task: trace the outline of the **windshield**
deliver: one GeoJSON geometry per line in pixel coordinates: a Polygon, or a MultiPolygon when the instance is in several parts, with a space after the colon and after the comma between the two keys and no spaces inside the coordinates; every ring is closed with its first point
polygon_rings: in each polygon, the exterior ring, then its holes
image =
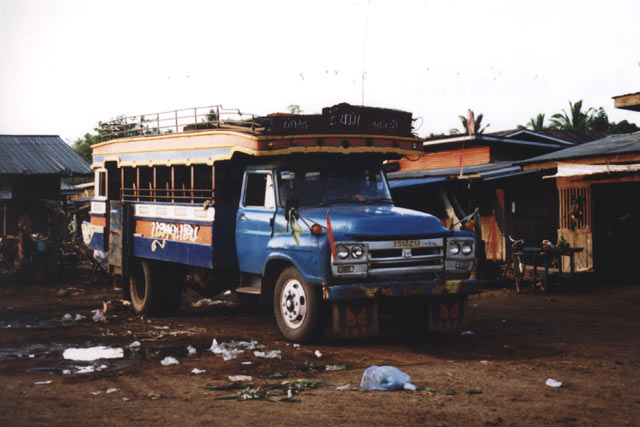
{"type": "Polygon", "coordinates": [[[349,167],[340,167],[285,169],[278,171],[278,188],[280,205],[285,206],[287,199],[297,200],[300,205],[327,205],[335,203],[372,203],[376,202],[391,203],[391,198],[385,181],[379,168],[364,168],[352,165],[349,167]]]}

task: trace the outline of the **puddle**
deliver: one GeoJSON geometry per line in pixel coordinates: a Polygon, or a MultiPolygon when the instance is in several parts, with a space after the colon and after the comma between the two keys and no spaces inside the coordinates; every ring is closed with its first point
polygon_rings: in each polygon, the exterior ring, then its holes
{"type": "Polygon", "coordinates": [[[193,356],[197,355],[198,353],[202,354],[203,350],[196,350],[196,353],[192,354],[189,351],[186,346],[152,347],[153,346],[147,347],[143,343],[141,347],[130,348],[126,347],[124,349],[124,359],[135,361],[159,361],[167,357],[174,357],[179,358],[193,356]]]}
{"type": "Polygon", "coordinates": [[[131,361],[117,360],[104,360],[88,363],[70,361],[64,360],[66,361],[49,361],[43,366],[36,367],[25,370],[30,373],[41,374],[52,374],[61,375],[78,376],[122,369],[132,365],[131,361]]]}
{"type": "Polygon", "coordinates": [[[0,361],[11,359],[28,358],[32,355],[36,358],[40,358],[44,356],[48,356],[62,352],[68,345],[52,343],[48,343],[46,344],[31,344],[18,348],[0,348],[0,361]]]}
{"type": "Polygon", "coordinates": [[[7,329],[34,329],[53,328],[63,326],[71,326],[75,323],[71,322],[63,322],[58,319],[46,319],[30,322],[24,322],[18,321],[6,323],[0,323],[0,328],[7,329]]]}

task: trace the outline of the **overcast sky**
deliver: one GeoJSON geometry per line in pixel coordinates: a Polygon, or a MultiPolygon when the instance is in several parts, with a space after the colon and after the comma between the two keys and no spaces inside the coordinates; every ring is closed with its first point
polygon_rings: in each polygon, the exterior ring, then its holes
{"type": "Polygon", "coordinates": [[[349,0],[289,1],[182,1],[0,0],[0,134],[57,134],[71,141],[92,130],[99,120],[106,121],[120,114],[137,114],[219,104],[257,114],[284,111],[289,104],[299,104],[306,114],[340,102],[362,103],[362,69],[364,65],[364,105],[402,109],[424,119],[418,134],[445,132],[460,125],[457,116],[470,109],[483,114],[491,132],[513,128],[541,112],[548,117],[568,106],[568,101],[584,100],[585,106],[604,107],[613,121],[625,119],[640,124],[640,113],[614,110],[612,96],[640,91],[640,1],[540,1],[413,1],[349,0]]]}

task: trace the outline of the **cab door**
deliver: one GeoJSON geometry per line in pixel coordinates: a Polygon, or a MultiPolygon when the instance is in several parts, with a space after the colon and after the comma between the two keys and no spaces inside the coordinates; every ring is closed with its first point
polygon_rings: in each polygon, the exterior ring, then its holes
{"type": "Polygon", "coordinates": [[[275,195],[272,171],[247,171],[244,176],[241,202],[237,211],[235,236],[239,268],[241,272],[262,274],[266,259],[266,251],[268,243],[272,236],[273,232],[274,217],[276,212],[275,195]]]}

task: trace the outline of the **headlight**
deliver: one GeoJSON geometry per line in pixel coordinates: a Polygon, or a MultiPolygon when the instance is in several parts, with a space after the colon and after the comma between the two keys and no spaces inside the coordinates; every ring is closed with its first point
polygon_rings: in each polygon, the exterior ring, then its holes
{"type": "Polygon", "coordinates": [[[351,253],[352,257],[356,259],[362,257],[364,253],[362,246],[355,245],[351,250],[351,253]]]}
{"type": "Polygon", "coordinates": [[[461,246],[461,250],[463,255],[469,255],[472,253],[473,249],[473,245],[469,242],[463,242],[461,246]]]}
{"type": "Polygon", "coordinates": [[[452,255],[458,255],[460,252],[460,247],[458,243],[457,243],[454,242],[449,245],[449,254],[452,255]]]}
{"type": "Polygon", "coordinates": [[[336,247],[336,253],[339,259],[343,259],[343,260],[348,258],[350,253],[349,249],[346,246],[340,245],[336,247]]]}

